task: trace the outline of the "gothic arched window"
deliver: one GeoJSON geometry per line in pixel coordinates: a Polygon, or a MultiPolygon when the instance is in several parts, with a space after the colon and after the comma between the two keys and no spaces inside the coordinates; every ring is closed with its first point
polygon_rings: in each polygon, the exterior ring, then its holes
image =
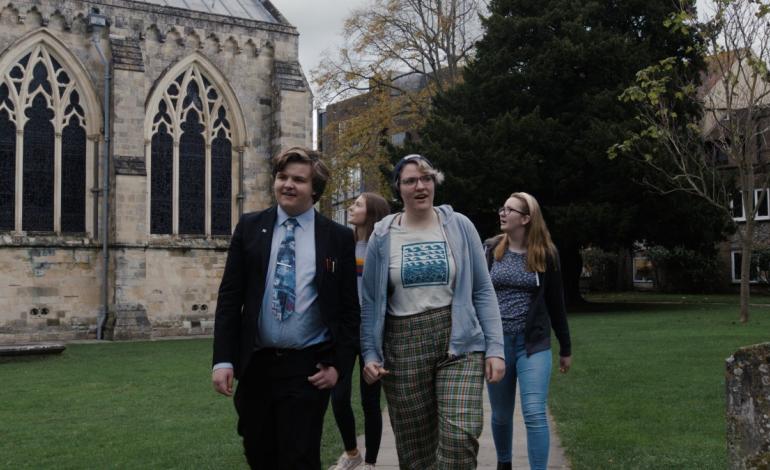
{"type": "Polygon", "coordinates": [[[227,235],[231,234],[232,204],[232,140],[230,124],[227,118],[227,107],[221,95],[196,64],[192,64],[166,87],[160,99],[152,123],[149,154],[150,158],[150,231],[154,234],[227,235]]]}
{"type": "Polygon", "coordinates": [[[43,232],[82,233],[86,231],[86,143],[85,114],[76,85],[67,71],[43,44],[38,44],[0,75],[0,230],[43,232]]]}
{"type": "Polygon", "coordinates": [[[14,105],[9,96],[9,87],[3,82],[0,86],[0,230],[13,230],[15,225],[14,217],[15,199],[15,173],[16,131],[14,105]]]}

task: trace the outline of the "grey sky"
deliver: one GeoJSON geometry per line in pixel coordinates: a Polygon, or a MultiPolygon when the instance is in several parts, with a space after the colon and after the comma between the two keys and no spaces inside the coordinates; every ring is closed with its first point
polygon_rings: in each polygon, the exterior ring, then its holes
{"type": "Polygon", "coordinates": [[[333,50],[341,41],[341,32],[344,20],[353,9],[366,5],[369,0],[272,0],[272,2],[287,19],[291,23],[297,28],[300,34],[299,50],[300,62],[305,72],[309,76],[311,70],[317,66],[322,51],[326,49],[333,50]]]}
{"type": "MultiPolygon", "coordinates": [[[[344,19],[355,9],[366,5],[372,0],[272,0],[273,3],[292,24],[297,27],[300,34],[300,62],[306,74],[318,65],[321,52],[325,49],[332,50],[341,43],[341,32],[344,19]]],[[[702,13],[704,9],[711,2],[707,0],[697,0],[698,9],[702,13]]],[[[708,7],[704,10],[708,11],[708,7]]]]}

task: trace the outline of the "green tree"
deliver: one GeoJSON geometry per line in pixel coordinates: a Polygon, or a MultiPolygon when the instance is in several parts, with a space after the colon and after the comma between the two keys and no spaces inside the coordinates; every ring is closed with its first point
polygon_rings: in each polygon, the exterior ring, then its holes
{"type": "Polygon", "coordinates": [[[685,193],[698,198],[726,219],[730,219],[735,209],[742,207],[745,221],[735,226],[741,247],[740,321],[748,322],[752,252],[754,248],[755,220],[761,206],[765,204],[770,174],[764,154],[770,147],[770,36],[770,2],[766,0],[714,0],[708,5],[705,22],[699,23],[692,11],[683,10],[671,16],[667,24],[671,33],[687,37],[695,35],[700,38],[696,52],[708,58],[708,75],[703,84],[691,73],[681,73],[692,66],[690,62],[674,55],[664,58],[639,71],[636,81],[622,95],[623,100],[637,105],[639,126],[624,140],[610,148],[610,156],[624,155],[641,161],[655,174],[647,183],[660,193],[685,193]],[[682,113],[680,109],[694,104],[699,108],[696,113],[682,113]]]}
{"type": "Polygon", "coordinates": [[[439,196],[473,219],[483,237],[498,231],[496,209],[512,191],[523,190],[531,193],[540,201],[561,255],[568,301],[579,301],[578,281],[581,268],[580,247],[591,245],[609,249],[629,248],[636,239],[672,246],[685,245],[712,250],[726,223],[705,205],[684,196],[661,197],[637,182],[645,178],[645,168],[632,160],[607,159],[606,149],[635,126],[633,107],[617,98],[634,80],[635,72],[667,56],[687,57],[697,69],[700,58],[693,47],[698,37],[672,33],[663,25],[673,12],[671,2],[640,0],[609,1],[569,0],[494,0],[489,4],[490,15],[483,20],[485,34],[477,46],[476,56],[464,73],[464,83],[434,99],[434,109],[422,133],[424,150],[448,176],[439,196]]]}

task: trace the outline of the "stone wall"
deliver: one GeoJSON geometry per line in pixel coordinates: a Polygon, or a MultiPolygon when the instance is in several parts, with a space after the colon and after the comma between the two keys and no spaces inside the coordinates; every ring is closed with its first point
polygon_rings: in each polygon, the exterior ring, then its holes
{"type": "Polygon", "coordinates": [[[217,288],[224,265],[229,236],[150,235],[149,230],[149,122],[155,112],[148,104],[178,72],[180,66],[193,61],[209,73],[208,77],[228,99],[233,151],[233,227],[240,213],[263,209],[272,203],[270,158],[285,147],[311,144],[312,95],[298,62],[298,33],[280,17],[278,23],[266,23],[121,0],[41,2],[37,0],[0,0],[0,59],[20,52],[13,47],[24,39],[43,34],[67,52],[62,65],[82,71],[75,78],[89,89],[92,99],[87,113],[90,160],[86,204],[88,232],[83,238],[54,234],[33,238],[22,232],[0,233],[0,342],[94,337],[97,317],[101,308],[101,197],[98,192],[102,179],[102,105],[104,68],[86,26],[87,16],[93,7],[110,20],[110,28],[98,37],[99,44],[113,65],[111,93],[110,252],[108,279],[109,335],[116,339],[212,333],[217,288]]]}
{"type": "Polygon", "coordinates": [[[35,340],[95,338],[96,317],[100,306],[99,290],[101,267],[101,257],[99,249],[87,242],[81,242],[79,246],[67,246],[54,240],[39,239],[13,240],[3,236],[0,255],[0,343],[35,340]]]}
{"type": "MultiPolygon", "coordinates": [[[[152,326],[152,331],[141,333],[151,337],[209,334],[213,333],[213,315],[216,308],[217,291],[226,259],[227,240],[219,240],[219,247],[195,248],[192,244],[188,247],[167,248],[158,246],[150,247],[125,247],[115,251],[116,275],[115,281],[116,319],[126,328],[133,328],[134,324],[128,320],[135,319],[141,324],[141,306],[144,310],[144,316],[152,326]]],[[[125,333],[116,332],[119,336],[125,333]]]]}
{"type": "Polygon", "coordinates": [[[770,469],[770,342],[742,348],[726,360],[726,407],[728,461],[730,469],[770,469]]]}

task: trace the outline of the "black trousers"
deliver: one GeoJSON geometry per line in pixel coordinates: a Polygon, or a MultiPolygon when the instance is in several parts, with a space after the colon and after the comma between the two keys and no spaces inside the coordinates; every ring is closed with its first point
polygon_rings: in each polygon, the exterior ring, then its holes
{"type": "MultiPolygon", "coordinates": [[[[376,464],[382,435],[382,412],[380,406],[381,380],[370,385],[366,383],[363,377],[363,358],[359,356],[359,380],[361,404],[364,414],[365,448],[365,463],[376,464]]],[[[355,371],[351,371],[343,375],[331,392],[331,400],[334,416],[344,444],[345,450],[354,450],[357,446],[357,440],[354,415],[351,402],[352,388],[352,377],[355,371]]]]}
{"type": "Polygon", "coordinates": [[[247,461],[252,469],[301,470],[317,470],[321,469],[320,448],[324,416],[329,400],[329,390],[319,390],[306,379],[317,372],[317,355],[313,348],[303,350],[262,350],[255,352],[248,369],[240,380],[234,397],[234,401],[238,416],[238,432],[242,438],[247,461]]]}

